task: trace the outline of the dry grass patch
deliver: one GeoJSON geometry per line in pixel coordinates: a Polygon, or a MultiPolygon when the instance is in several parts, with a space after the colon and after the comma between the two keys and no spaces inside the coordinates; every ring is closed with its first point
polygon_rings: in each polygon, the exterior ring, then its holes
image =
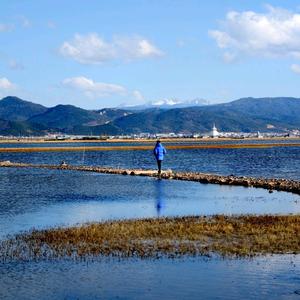
{"type": "MultiPolygon", "coordinates": [[[[38,152],[54,152],[89,151],[118,151],[149,150],[153,150],[153,145],[143,144],[145,145],[112,146],[69,146],[59,147],[53,146],[45,147],[1,147],[0,152],[38,152]]],[[[169,145],[166,147],[170,150],[183,149],[223,149],[256,148],[261,148],[284,147],[300,147],[300,143],[266,143],[238,144],[217,144],[196,144],[192,145],[188,144],[183,144],[169,145]]]]}
{"type": "Polygon", "coordinates": [[[199,217],[165,218],[121,221],[87,224],[79,227],[59,228],[31,232],[26,234],[18,235],[11,239],[1,242],[0,247],[0,257],[2,261],[14,259],[50,258],[70,256],[71,257],[99,256],[97,255],[127,257],[158,257],[163,256],[174,257],[186,255],[208,255],[213,252],[226,256],[250,256],[262,254],[273,254],[300,253],[300,215],[295,216],[245,216],[229,217],[225,216],[199,217]]]}

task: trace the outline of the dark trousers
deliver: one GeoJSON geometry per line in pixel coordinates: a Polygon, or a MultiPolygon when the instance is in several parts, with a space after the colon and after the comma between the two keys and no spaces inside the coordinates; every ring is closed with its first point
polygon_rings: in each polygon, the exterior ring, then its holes
{"type": "Polygon", "coordinates": [[[161,170],[162,160],[157,160],[158,172],[160,174],[161,174],[161,170]]]}

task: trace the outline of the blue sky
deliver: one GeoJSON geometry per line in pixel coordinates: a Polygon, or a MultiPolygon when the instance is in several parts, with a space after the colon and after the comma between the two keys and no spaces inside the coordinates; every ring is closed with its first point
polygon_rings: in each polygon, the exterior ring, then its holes
{"type": "Polygon", "coordinates": [[[123,103],[135,104],[166,99],[191,100],[197,98],[208,99],[211,103],[226,102],[243,97],[284,96],[300,97],[300,7],[298,1],[230,1],[156,0],[66,1],[0,0],[0,97],[15,95],[28,100],[48,106],[59,104],[71,104],[85,108],[97,108],[118,106],[123,103]]]}

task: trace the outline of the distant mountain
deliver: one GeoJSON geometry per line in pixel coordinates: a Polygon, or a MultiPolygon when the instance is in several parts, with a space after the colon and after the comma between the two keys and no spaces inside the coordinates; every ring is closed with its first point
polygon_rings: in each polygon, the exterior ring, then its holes
{"type": "Polygon", "coordinates": [[[279,97],[275,98],[244,98],[228,103],[222,104],[221,107],[225,110],[230,110],[239,113],[245,113],[255,119],[267,120],[276,124],[278,123],[285,123],[291,126],[299,126],[300,118],[300,99],[296,98],[286,97],[279,97]]]}
{"type": "Polygon", "coordinates": [[[26,101],[19,98],[17,97],[9,96],[0,100],[0,118],[5,120],[14,121],[24,121],[33,116],[39,114],[44,113],[47,109],[47,108],[41,105],[26,101]]]}
{"type": "Polygon", "coordinates": [[[62,129],[66,130],[70,130],[72,128],[77,125],[86,125],[97,120],[97,113],[70,105],[57,105],[56,107],[50,108],[41,114],[36,115],[28,119],[28,121],[40,124],[50,128],[56,128],[62,130],[62,129]]]}
{"type": "Polygon", "coordinates": [[[185,100],[173,99],[166,99],[149,102],[148,102],[144,104],[132,106],[122,105],[118,107],[121,108],[128,110],[132,110],[139,111],[152,108],[170,109],[175,108],[181,108],[199,106],[209,105],[209,101],[204,99],[196,98],[196,99],[184,101],[185,100]]]}
{"type": "Polygon", "coordinates": [[[90,134],[91,132],[94,134],[114,134],[123,130],[108,124],[118,118],[132,114],[132,112],[127,110],[114,108],[106,108],[98,110],[87,110],[71,105],[58,105],[54,107],[48,108],[41,105],[26,101],[16,97],[9,96],[0,100],[0,135],[26,135],[45,134],[48,132],[56,132],[80,134],[90,134]],[[101,124],[104,126],[100,128],[101,124]]]}
{"type": "Polygon", "coordinates": [[[58,132],[70,134],[99,135],[114,135],[145,132],[154,133],[165,133],[169,132],[182,133],[204,133],[210,131],[214,122],[220,131],[250,132],[257,131],[265,132],[270,131],[283,132],[293,129],[300,129],[300,99],[284,97],[278,98],[245,98],[227,103],[212,105],[201,105],[179,108],[154,107],[140,110],[128,110],[116,108],[109,108],[98,110],[87,110],[70,105],[58,105],[48,109],[39,105],[13,97],[9,97],[0,101],[4,103],[2,107],[2,115],[10,118],[21,119],[21,121],[9,120],[2,117],[0,121],[0,135],[33,135],[44,134],[48,132],[58,132]],[[26,113],[21,114],[20,106],[23,106],[26,113]],[[24,120],[26,114],[31,116],[24,120]],[[35,111],[40,112],[32,116],[35,111]],[[14,112],[13,106],[17,106],[14,112]],[[7,115],[5,108],[7,104],[7,115]]]}
{"type": "Polygon", "coordinates": [[[24,121],[9,121],[1,119],[0,120],[0,135],[7,136],[38,136],[45,135],[50,132],[51,132],[51,129],[45,127],[39,124],[34,124],[24,121]]]}
{"type": "Polygon", "coordinates": [[[300,129],[300,99],[294,98],[244,98],[229,103],[197,107],[180,108],[167,110],[161,109],[151,109],[120,118],[112,122],[112,124],[126,132],[130,133],[151,132],[173,132],[177,133],[182,132],[190,133],[195,132],[207,132],[211,130],[213,123],[222,131],[241,131],[245,132],[262,131],[284,131],[288,129],[300,129]]]}
{"type": "Polygon", "coordinates": [[[91,125],[97,125],[106,124],[112,121],[121,117],[127,116],[133,113],[133,112],[128,110],[115,108],[105,108],[103,109],[94,111],[97,115],[97,119],[96,124],[92,123],[88,124],[91,125]]]}
{"type": "Polygon", "coordinates": [[[65,133],[70,134],[76,135],[77,134],[90,136],[99,135],[114,135],[127,134],[122,129],[110,123],[105,124],[93,126],[83,126],[79,125],[65,131],[65,133]]]}
{"type": "Polygon", "coordinates": [[[131,133],[139,133],[143,132],[158,133],[164,133],[168,132],[183,133],[206,132],[210,131],[214,123],[215,123],[220,130],[227,131],[256,131],[266,127],[264,122],[254,120],[248,116],[240,113],[230,112],[222,112],[210,110],[206,108],[196,107],[191,108],[181,108],[168,110],[154,109],[138,113],[115,120],[112,124],[126,132],[131,133]]]}
{"type": "Polygon", "coordinates": [[[70,105],[58,105],[54,107],[49,109],[43,113],[32,117],[28,119],[28,121],[44,125],[51,128],[55,128],[69,132],[76,132],[75,128],[79,129],[80,127],[80,132],[89,132],[93,130],[88,127],[92,127],[106,124],[120,117],[128,115],[132,113],[125,110],[121,110],[112,108],[108,108],[99,110],[87,110],[70,105]]]}

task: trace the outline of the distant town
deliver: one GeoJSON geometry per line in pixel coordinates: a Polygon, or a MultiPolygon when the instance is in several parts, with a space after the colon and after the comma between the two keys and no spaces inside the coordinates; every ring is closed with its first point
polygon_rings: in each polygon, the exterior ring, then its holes
{"type": "Polygon", "coordinates": [[[131,140],[142,140],[165,139],[216,139],[220,138],[233,139],[248,139],[271,138],[300,138],[300,130],[293,130],[286,132],[250,132],[225,132],[219,131],[217,127],[213,124],[212,130],[205,134],[196,133],[192,134],[176,133],[171,132],[169,133],[145,133],[122,135],[68,135],[59,133],[44,135],[46,136],[0,136],[0,140],[37,140],[52,141],[75,140],[122,140],[126,139],[131,140]]]}

